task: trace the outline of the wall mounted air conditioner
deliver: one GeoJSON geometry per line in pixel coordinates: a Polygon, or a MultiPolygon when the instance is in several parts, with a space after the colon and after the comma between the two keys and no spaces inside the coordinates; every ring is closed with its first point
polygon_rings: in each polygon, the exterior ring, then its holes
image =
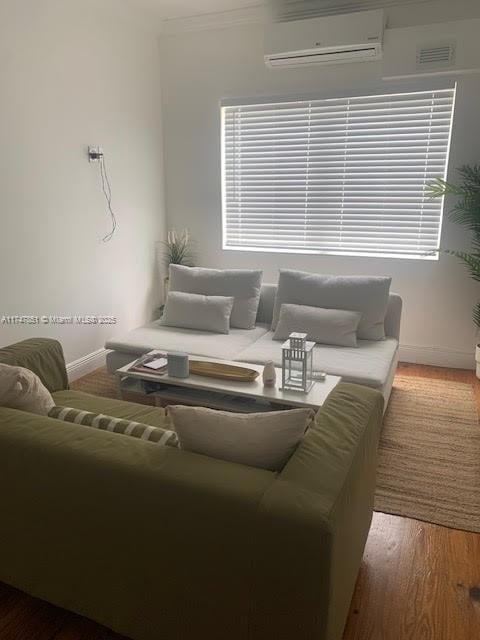
{"type": "Polygon", "coordinates": [[[385,19],[383,10],[378,10],[321,18],[274,23],[267,25],[265,35],[265,63],[272,68],[331,64],[379,60],[382,56],[382,47],[385,19]]]}

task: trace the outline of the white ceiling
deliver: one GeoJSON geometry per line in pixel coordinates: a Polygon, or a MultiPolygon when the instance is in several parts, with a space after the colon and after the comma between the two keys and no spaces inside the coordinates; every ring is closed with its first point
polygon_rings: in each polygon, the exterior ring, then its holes
{"type": "Polygon", "coordinates": [[[205,14],[242,9],[261,5],[263,0],[130,0],[130,4],[134,4],[155,14],[162,20],[166,20],[178,18],[183,18],[205,14]]]}

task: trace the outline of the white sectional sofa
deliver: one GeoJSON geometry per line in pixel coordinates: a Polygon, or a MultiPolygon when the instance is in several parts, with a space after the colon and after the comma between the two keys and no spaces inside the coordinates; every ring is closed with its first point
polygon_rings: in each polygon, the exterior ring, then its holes
{"type": "MultiPolygon", "coordinates": [[[[152,349],[187,352],[191,355],[262,364],[271,359],[277,366],[281,365],[281,341],[273,340],[273,333],[270,329],[277,285],[263,284],[255,329],[241,329],[231,328],[229,335],[165,326],[156,321],[108,341],[107,368],[111,373],[152,349]]],[[[398,350],[402,301],[398,295],[390,293],[385,323],[385,340],[358,340],[358,347],[347,347],[316,345],[314,353],[314,366],[316,370],[342,376],[343,380],[375,388],[381,391],[387,404],[389,398],[398,361],[398,350]]]]}

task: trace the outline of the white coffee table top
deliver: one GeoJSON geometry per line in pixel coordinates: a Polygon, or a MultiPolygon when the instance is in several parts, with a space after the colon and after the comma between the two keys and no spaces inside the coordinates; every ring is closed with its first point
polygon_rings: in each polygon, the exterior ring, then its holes
{"type": "Polygon", "coordinates": [[[234,396],[241,396],[256,399],[263,399],[273,403],[301,407],[318,408],[323,405],[328,396],[340,381],[341,377],[329,375],[323,380],[316,380],[308,394],[300,391],[280,390],[282,375],[281,368],[276,368],[277,381],[275,387],[264,387],[262,377],[263,365],[225,361],[204,357],[191,356],[190,361],[199,361],[220,362],[231,365],[244,367],[256,370],[261,374],[254,382],[245,382],[231,381],[190,374],[189,378],[178,378],[169,376],[167,372],[163,374],[129,371],[135,361],[115,371],[117,376],[161,383],[173,386],[227,394],[234,396]]]}

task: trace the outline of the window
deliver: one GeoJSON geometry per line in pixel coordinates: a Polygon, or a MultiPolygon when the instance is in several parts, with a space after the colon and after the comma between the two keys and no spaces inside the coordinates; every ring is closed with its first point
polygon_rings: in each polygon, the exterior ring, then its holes
{"type": "Polygon", "coordinates": [[[344,98],[287,101],[274,103],[226,105],[222,107],[223,245],[225,249],[251,250],[435,259],[440,237],[443,203],[441,199],[430,200],[426,190],[429,181],[446,174],[455,93],[453,89],[344,98]]]}

